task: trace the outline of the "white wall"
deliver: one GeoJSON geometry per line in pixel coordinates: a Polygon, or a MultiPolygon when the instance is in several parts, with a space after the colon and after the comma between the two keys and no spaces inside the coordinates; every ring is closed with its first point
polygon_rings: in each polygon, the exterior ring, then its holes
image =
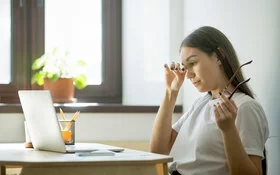
{"type": "MultiPolygon", "coordinates": [[[[280,152],[279,153],[280,119],[279,96],[278,89],[280,80],[279,76],[280,72],[279,68],[280,64],[280,43],[279,45],[280,34],[279,30],[280,26],[280,13],[279,9],[280,5],[280,0],[226,0],[211,0],[207,1],[201,0],[184,0],[184,34],[186,35],[198,27],[205,25],[210,25],[216,27],[225,33],[232,42],[242,63],[243,63],[252,59],[254,64],[242,68],[246,77],[252,77],[249,83],[257,96],[257,99],[263,106],[268,118],[270,130],[270,141],[267,142],[267,147],[269,148],[270,162],[279,162],[280,152]]],[[[198,94],[195,89],[188,84],[184,85],[184,109],[186,109],[192,104],[193,100],[198,94]]],[[[275,166],[275,163],[269,165],[269,174],[280,174],[279,166],[275,166]]]]}
{"type": "MultiPolygon", "coordinates": [[[[76,122],[76,133],[75,137],[77,142],[85,142],[108,141],[149,141],[150,139],[152,129],[152,125],[154,121],[155,114],[151,113],[149,114],[141,113],[138,114],[134,113],[119,113],[115,114],[109,113],[91,113],[83,114],[82,112],[76,122]]],[[[25,142],[24,122],[24,118],[23,114],[0,114],[0,142],[25,142]]],[[[66,113],[66,118],[70,118],[74,114],[66,113]]],[[[181,115],[179,114],[175,114],[174,121],[181,115]]],[[[60,116],[59,114],[56,115],[60,116]]]]}

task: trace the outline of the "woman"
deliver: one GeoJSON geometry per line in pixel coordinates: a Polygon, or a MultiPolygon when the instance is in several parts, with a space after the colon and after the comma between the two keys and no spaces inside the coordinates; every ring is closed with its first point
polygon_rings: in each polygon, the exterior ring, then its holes
{"type": "Polygon", "coordinates": [[[173,63],[169,66],[165,65],[165,69],[166,89],[164,98],[156,117],[153,128],[152,137],[150,145],[151,152],[163,154],[170,154],[174,158],[173,162],[169,164],[169,170],[171,174],[193,175],[208,174],[206,175],[244,174],[248,175],[253,174],[262,174],[262,170],[261,161],[264,157],[263,152],[265,143],[268,137],[268,126],[265,114],[259,103],[254,100],[252,92],[245,83],[238,87],[232,98],[228,98],[240,82],[244,81],[243,75],[239,69],[240,65],[234,49],[231,43],[223,33],[212,27],[206,26],[197,29],[182,41],[180,48],[180,55],[183,67],[181,70],[180,64],[173,63]],[[183,83],[185,78],[189,79],[199,92],[208,92],[196,100],[191,108],[172,126],[172,115],[178,93],[183,83]],[[235,71],[238,72],[233,80],[228,86],[228,83],[235,71]]]}

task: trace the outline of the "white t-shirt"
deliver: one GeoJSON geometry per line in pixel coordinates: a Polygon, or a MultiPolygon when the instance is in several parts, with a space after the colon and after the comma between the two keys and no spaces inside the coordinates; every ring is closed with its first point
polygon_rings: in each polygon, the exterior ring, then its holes
{"type": "MultiPolygon", "coordinates": [[[[214,108],[212,104],[214,100],[211,100],[211,95],[207,94],[197,99],[191,109],[180,118],[172,127],[178,134],[170,153],[170,155],[174,158],[173,162],[169,163],[169,172],[176,170],[183,175],[225,175],[229,174],[223,141],[222,134],[215,122],[214,108]]],[[[248,155],[255,155],[263,157],[264,146],[269,134],[267,119],[263,110],[259,103],[255,100],[243,93],[235,93],[232,98],[235,102],[238,108],[236,120],[236,125],[244,148],[248,155]]]]}

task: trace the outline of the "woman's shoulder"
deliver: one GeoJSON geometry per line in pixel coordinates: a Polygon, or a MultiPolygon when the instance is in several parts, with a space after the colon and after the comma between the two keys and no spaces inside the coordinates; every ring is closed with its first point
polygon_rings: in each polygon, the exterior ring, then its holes
{"type": "Polygon", "coordinates": [[[263,109],[260,103],[255,99],[243,93],[239,92],[240,93],[235,93],[237,94],[233,97],[233,101],[234,100],[236,104],[239,109],[243,109],[248,108],[246,109],[252,108],[250,109],[258,110],[260,112],[264,113],[263,109]]]}
{"type": "Polygon", "coordinates": [[[249,127],[247,126],[250,126],[250,130],[254,130],[253,129],[255,125],[255,129],[261,129],[262,132],[265,139],[263,140],[266,140],[269,134],[269,130],[267,118],[263,108],[259,102],[255,99],[243,93],[238,93],[234,99],[235,102],[238,108],[236,122],[236,124],[239,130],[245,129],[249,127]]]}
{"type": "Polygon", "coordinates": [[[240,92],[236,93],[233,97],[233,101],[234,100],[237,106],[238,107],[243,105],[254,104],[260,105],[255,99],[249,96],[244,93],[240,92]]]}

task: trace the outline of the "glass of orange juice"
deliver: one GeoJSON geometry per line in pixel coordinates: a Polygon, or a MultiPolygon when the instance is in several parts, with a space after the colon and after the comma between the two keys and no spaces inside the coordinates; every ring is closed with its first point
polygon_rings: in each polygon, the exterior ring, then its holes
{"type": "Polygon", "coordinates": [[[68,145],[74,145],[75,143],[75,121],[71,120],[59,120],[61,131],[62,136],[65,144],[68,145]]]}

